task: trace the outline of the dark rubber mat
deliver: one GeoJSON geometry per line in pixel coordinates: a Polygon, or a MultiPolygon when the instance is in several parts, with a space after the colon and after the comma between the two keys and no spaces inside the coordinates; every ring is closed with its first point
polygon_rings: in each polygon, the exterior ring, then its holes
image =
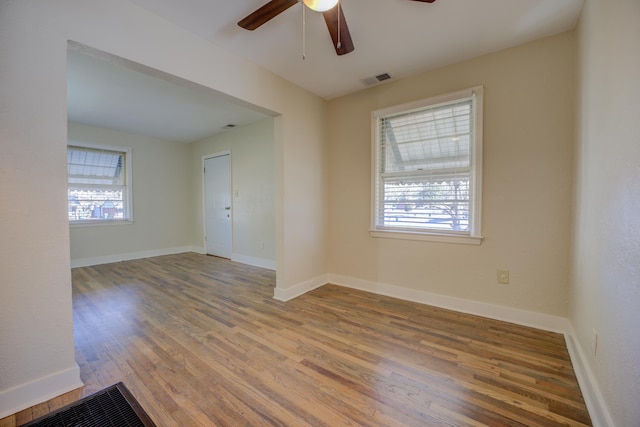
{"type": "Polygon", "coordinates": [[[155,425],[125,386],[120,382],[51,413],[24,425],[23,427],[125,427],[155,427],[155,425]]]}

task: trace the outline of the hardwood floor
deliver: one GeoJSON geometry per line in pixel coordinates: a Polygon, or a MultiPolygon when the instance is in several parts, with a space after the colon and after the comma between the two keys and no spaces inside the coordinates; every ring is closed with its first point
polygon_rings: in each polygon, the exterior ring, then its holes
{"type": "Polygon", "coordinates": [[[272,299],[275,272],[191,253],[73,269],[76,356],[85,388],[0,421],[0,427],[18,425],[121,380],[159,426],[471,426],[574,426],[591,425],[568,355],[563,336],[547,332],[340,287],[328,285],[286,303],[272,299]]]}

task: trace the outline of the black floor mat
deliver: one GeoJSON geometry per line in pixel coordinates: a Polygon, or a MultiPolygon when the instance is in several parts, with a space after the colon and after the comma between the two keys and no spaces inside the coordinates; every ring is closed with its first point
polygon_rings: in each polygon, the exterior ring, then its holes
{"type": "Polygon", "coordinates": [[[23,425],[23,427],[133,427],[155,427],[155,425],[123,384],[120,382],[51,413],[45,416],[23,425]]]}

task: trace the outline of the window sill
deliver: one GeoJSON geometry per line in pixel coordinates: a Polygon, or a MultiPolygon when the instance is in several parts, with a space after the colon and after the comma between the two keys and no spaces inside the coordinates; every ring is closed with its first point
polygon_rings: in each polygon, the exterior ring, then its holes
{"type": "Polygon", "coordinates": [[[445,243],[463,244],[472,245],[479,245],[482,243],[483,237],[477,236],[470,236],[454,234],[420,232],[418,232],[383,230],[370,230],[370,236],[376,238],[385,238],[407,240],[427,241],[445,243]]]}
{"type": "Polygon", "coordinates": [[[69,222],[69,226],[72,228],[94,227],[109,226],[129,225],[133,224],[133,220],[97,220],[93,221],[87,221],[69,222]]]}

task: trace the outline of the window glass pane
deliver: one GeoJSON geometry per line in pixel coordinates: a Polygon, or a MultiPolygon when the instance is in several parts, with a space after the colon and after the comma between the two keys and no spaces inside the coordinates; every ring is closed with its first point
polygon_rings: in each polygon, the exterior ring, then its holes
{"type": "Polygon", "coordinates": [[[480,191],[475,188],[477,159],[475,154],[478,149],[474,126],[476,104],[474,94],[468,92],[455,99],[450,98],[445,102],[425,102],[422,107],[404,110],[390,109],[388,114],[376,116],[376,168],[374,229],[383,230],[444,233],[476,236],[479,229],[474,205],[475,197],[480,191]]]}
{"type": "Polygon", "coordinates": [[[68,181],[68,220],[73,221],[98,220],[121,220],[128,219],[126,179],[126,152],[77,146],[69,146],[67,153],[68,181]]]}
{"type": "Polygon", "coordinates": [[[381,225],[387,227],[414,227],[454,231],[469,231],[469,174],[460,174],[456,176],[423,178],[383,178],[384,196],[381,225]]]}

